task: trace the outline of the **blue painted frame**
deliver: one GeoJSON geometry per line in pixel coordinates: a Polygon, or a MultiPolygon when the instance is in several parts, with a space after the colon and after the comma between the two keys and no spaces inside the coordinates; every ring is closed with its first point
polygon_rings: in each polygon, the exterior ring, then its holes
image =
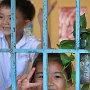
{"type": "Polygon", "coordinates": [[[11,47],[10,51],[11,55],[12,67],[12,90],[16,90],[16,54],[15,50],[16,46],[16,0],[11,0],[11,47]]]}
{"type": "Polygon", "coordinates": [[[12,90],[16,90],[16,59],[15,57],[17,52],[34,52],[43,53],[43,72],[44,70],[43,74],[44,78],[43,79],[43,90],[48,90],[48,68],[47,70],[48,62],[48,53],[67,53],[65,52],[71,53],[75,53],[76,55],[76,90],[80,90],[80,53],[90,53],[89,51],[82,49],[83,50],[79,49],[80,42],[79,38],[80,40],[80,0],[76,0],[76,49],[48,49],[48,36],[47,32],[48,30],[47,25],[48,19],[47,21],[48,12],[47,14],[48,10],[48,0],[43,0],[43,10],[44,8],[43,12],[44,10],[43,15],[43,49],[16,49],[15,44],[16,46],[16,36],[15,38],[16,34],[16,12],[15,14],[16,10],[16,0],[11,0],[11,48],[9,49],[0,49],[0,52],[9,52],[11,53],[12,67],[13,71],[12,69],[12,90]]]}
{"type": "Polygon", "coordinates": [[[80,0],[76,0],[76,54],[75,52],[76,56],[76,89],[79,90],[80,90],[80,53],[78,52],[80,45],[80,0]]]}

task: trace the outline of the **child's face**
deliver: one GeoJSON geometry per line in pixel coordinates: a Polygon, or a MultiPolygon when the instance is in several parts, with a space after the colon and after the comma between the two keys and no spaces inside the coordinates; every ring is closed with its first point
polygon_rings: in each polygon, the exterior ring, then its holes
{"type": "MultiPolygon", "coordinates": [[[[10,35],[11,33],[11,28],[10,30],[11,26],[10,28],[11,17],[10,8],[8,7],[1,7],[0,10],[0,31],[1,31],[6,35],[10,35]]],[[[26,21],[23,16],[23,15],[18,8],[16,11],[16,34],[20,34],[18,35],[23,34],[23,30],[26,23],[26,21]]]]}
{"type": "MultiPolygon", "coordinates": [[[[58,62],[50,60],[49,59],[48,68],[48,90],[66,90],[66,82],[63,75],[62,74],[62,67],[63,69],[62,64],[61,66],[58,62]]],[[[35,78],[35,82],[43,82],[43,66],[41,62],[40,61],[36,67],[35,78]]],[[[41,86],[38,87],[34,90],[43,90],[42,87],[44,86],[39,87],[41,86]]]]}

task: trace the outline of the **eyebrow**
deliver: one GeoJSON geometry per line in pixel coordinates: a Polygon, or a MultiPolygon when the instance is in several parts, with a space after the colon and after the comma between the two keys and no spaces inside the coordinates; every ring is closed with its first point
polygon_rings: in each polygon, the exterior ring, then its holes
{"type": "MultiPolygon", "coordinates": [[[[53,72],[53,74],[62,74],[62,72],[53,72]]],[[[43,72],[37,72],[36,75],[41,74],[43,74],[43,72]]]]}
{"type": "Polygon", "coordinates": [[[41,74],[43,74],[43,72],[37,72],[36,75],[41,74]]]}
{"type": "MultiPolygon", "coordinates": [[[[0,12],[0,15],[2,15],[4,14],[0,12]]],[[[6,15],[10,17],[12,16],[10,15],[6,15]]]]}
{"type": "Polygon", "coordinates": [[[55,72],[52,74],[62,74],[62,72],[55,72]]]}

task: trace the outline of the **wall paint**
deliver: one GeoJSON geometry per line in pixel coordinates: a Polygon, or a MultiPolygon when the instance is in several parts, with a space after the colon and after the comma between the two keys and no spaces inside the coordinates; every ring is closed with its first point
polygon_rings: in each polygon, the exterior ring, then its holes
{"type": "MultiPolygon", "coordinates": [[[[75,0],[57,0],[57,2],[58,2],[56,6],[49,16],[48,21],[48,27],[51,43],[51,47],[53,48],[57,48],[56,44],[59,42],[59,28],[58,30],[59,25],[58,24],[59,22],[58,17],[59,19],[58,9],[61,7],[75,7],[76,3],[75,5],[75,0]]],[[[36,15],[34,21],[34,32],[35,36],[39,39],[41,38],[40,31],[40,29],[37,17],[39,10],[39,8],[42,8],[42,0],[33,0],[34,2],[34,3],[36,10],[36,15]]],[[[90,11],[89,13],[90,7],[89,8],[90,2],[90,0],[81,0],[81,7],[87,7],[87,11],[86,15],[87,19],[87,26],[90,27],[90,11]]],[[[48,0],[48,4],[49,6],[56,0],[48,0]]]]}

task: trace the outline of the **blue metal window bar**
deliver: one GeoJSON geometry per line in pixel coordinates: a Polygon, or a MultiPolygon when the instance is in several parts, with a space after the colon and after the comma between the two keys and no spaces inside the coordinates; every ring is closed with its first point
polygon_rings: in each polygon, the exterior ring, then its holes
{"type": "Polygon", "coordinates": [[[36,52],[45,54],[43,56],[43,77],[44,75],[43,82],[43,90],[48,90],[48,75],[47,70],[48,72],[47,68],[48,64],[47,60],[48,58],[48,53],[75,53],[76,55],[76,90],[80,90],[80,53],[89,53],[88,51],[83,49],[79,49],[80,42],[79,38],[80,40],[80,31],[79,33],[80,29],[80,0],[76,0],[76,49],[48,49],[48,39],[47,30],[48,32],[47,25],[47,18],[48,14],[47,16],[48,12],[47,14],[48,10],[48,0],[43,0],[43,49],[16,49],[15,45],[16,47],[16,16],[15,18],[16,14],[16,0],[11,0],[11,48],[9,49],[0,49],[0,52],[9,52],[11,53],[12,69],[13,69],[12,72],[12,90],[16,90],[16,55],[17,51],[19,53],[24,52],[28,53],[29,52],[36,52]]]}

